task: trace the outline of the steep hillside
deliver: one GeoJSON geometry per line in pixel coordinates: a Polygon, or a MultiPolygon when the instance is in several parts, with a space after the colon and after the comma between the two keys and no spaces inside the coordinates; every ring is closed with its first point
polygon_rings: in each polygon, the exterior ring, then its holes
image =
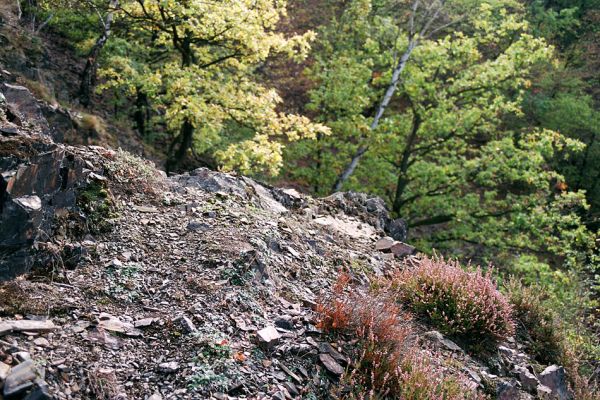
{"type": "MultiPolygon", "coordinates": [[[[318,201],[293,191],[268,187],[248,178],[200,169],[167,179],[150,164],[127,153],[94,146],[66,146],[52,140],[63,132],[50,122],[61,112],[39,102],[23,87],[2,82],[0,100],[0,279],[0,356],[0,399],[168,399],[247,398],[256,399],[327,398],[357,393],[369,399],[369,388],[357,386],[353,371],[360,371],[361,329],[337,333],[328,328],[327,304],[332,294],[344,295],[337,276],[343,272],[352,289],[352,311],[364,305],[372,323],[391,309],[369,293],[385,278],[427,262],[411,246],[401,243],[406,233],[401,220],[390,220],[382,200],[359,194],[342,192],[318,201]]],[[[407,311],[389,318],[387,323],[411,326],[402,351],[414,355],[415,364],[404,366],[402,390],[414,390],[414,399],[439,398],[434,393],[452,382],[450,398],[569,399],[564,368],[535,363],[513,336],[475,351],[472,343],[455,342],[437,332],[426,318],[410,317],[407,311]],[[425,381],[433,393],[420,390],[425,381]]]]}

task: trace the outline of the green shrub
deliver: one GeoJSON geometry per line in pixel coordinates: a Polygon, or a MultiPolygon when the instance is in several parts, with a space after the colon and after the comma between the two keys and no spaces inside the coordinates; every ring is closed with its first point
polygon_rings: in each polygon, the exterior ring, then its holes
{"type": "Polygon", "coordinates": [[[489,271],[485,274],[480,268],[464,270],[457,261],[447,261],[442,258],[433,258],[423,257],[409,262],[393,276],[392,287],[397,289],[398,299],[410,305],[416,313],[427,316],[432,324],[444,333],[459,336],[466,341],[479,341],[483,339],[494,341],[504,339],[513,334],[515,329],[512,317],[512,308],[507,298],[498,291],[489,271]]]}
{"type": "Polygon", "coordinates": [[[513,307],[515,319],[517,323],[517,337],[522,342],[527,343],[530,354],[534,356],[537,361],[544,364],[560,363],[563,355],[564,338],[558,325],[556,314],[544,301],[544,291],[542,287],[535,285],[527,287],[515,278],[510,278],[505,285],[508,297],[513,307]]]}

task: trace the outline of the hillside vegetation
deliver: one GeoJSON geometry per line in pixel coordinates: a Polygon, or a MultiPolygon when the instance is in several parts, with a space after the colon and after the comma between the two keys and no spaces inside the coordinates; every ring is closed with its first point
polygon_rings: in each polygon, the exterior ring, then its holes
{"type": "Polygon", "coordinates": [[[198,399],[212,398],[467,399],[600,399],[600,41],[600,0],[182,0],[0,0],[0,282],[0,358],[0,398],[198,399]]]}

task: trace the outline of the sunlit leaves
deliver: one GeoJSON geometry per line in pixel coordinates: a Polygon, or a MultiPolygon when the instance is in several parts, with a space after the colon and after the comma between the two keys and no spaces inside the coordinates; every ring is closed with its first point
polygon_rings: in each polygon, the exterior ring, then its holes
{"type": "Polygon", "coordinates": [[[276,110],[282,100],[276,92],[261,85],[254,75],[254,70],[271,55],[278,53],[300,60],[305,57],[315,36],[313,32],[287,37],[275,30],[276,25],[285,14],[286,1],[272,0],[230,0],[223,2],[155,0],[123,2],[120,17],[131,24],[130,38],[132,46],[129,57],[115,56],[103,71],[103,76],[108,79],[107,87],[115,87],[132,94],[139,89],[150,97],[155,110],[163,116],[166,128],[176,136],[185,123],[191,124],[195,131],[196,149],[209,150],[212,143],[221,145],[220,149],[212,149],[225,169],[238,169],[246,173],[257,171],[276,174],[281,164],[283,145],[281,139],[292,141],[302,138],[314,138],[317,132],[327,133],[327,129],[302,117],[282,114],[276,110]],[[231,120],[248,128],[248,138],[237,142],[228,139],[226,127],[231,120]]]}

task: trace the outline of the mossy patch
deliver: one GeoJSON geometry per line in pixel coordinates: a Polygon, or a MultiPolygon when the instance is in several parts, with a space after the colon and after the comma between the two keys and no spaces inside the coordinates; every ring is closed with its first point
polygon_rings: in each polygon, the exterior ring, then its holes
{"type": "Polygon", "coordinates": [[[103,181],[93,181],[79,192],[77,201],[78,205],[86,215],[87,229],[93,233],[102,233],[110,231],[113,225],[113,220],[118,216],[111,194],[103,181]]]}

